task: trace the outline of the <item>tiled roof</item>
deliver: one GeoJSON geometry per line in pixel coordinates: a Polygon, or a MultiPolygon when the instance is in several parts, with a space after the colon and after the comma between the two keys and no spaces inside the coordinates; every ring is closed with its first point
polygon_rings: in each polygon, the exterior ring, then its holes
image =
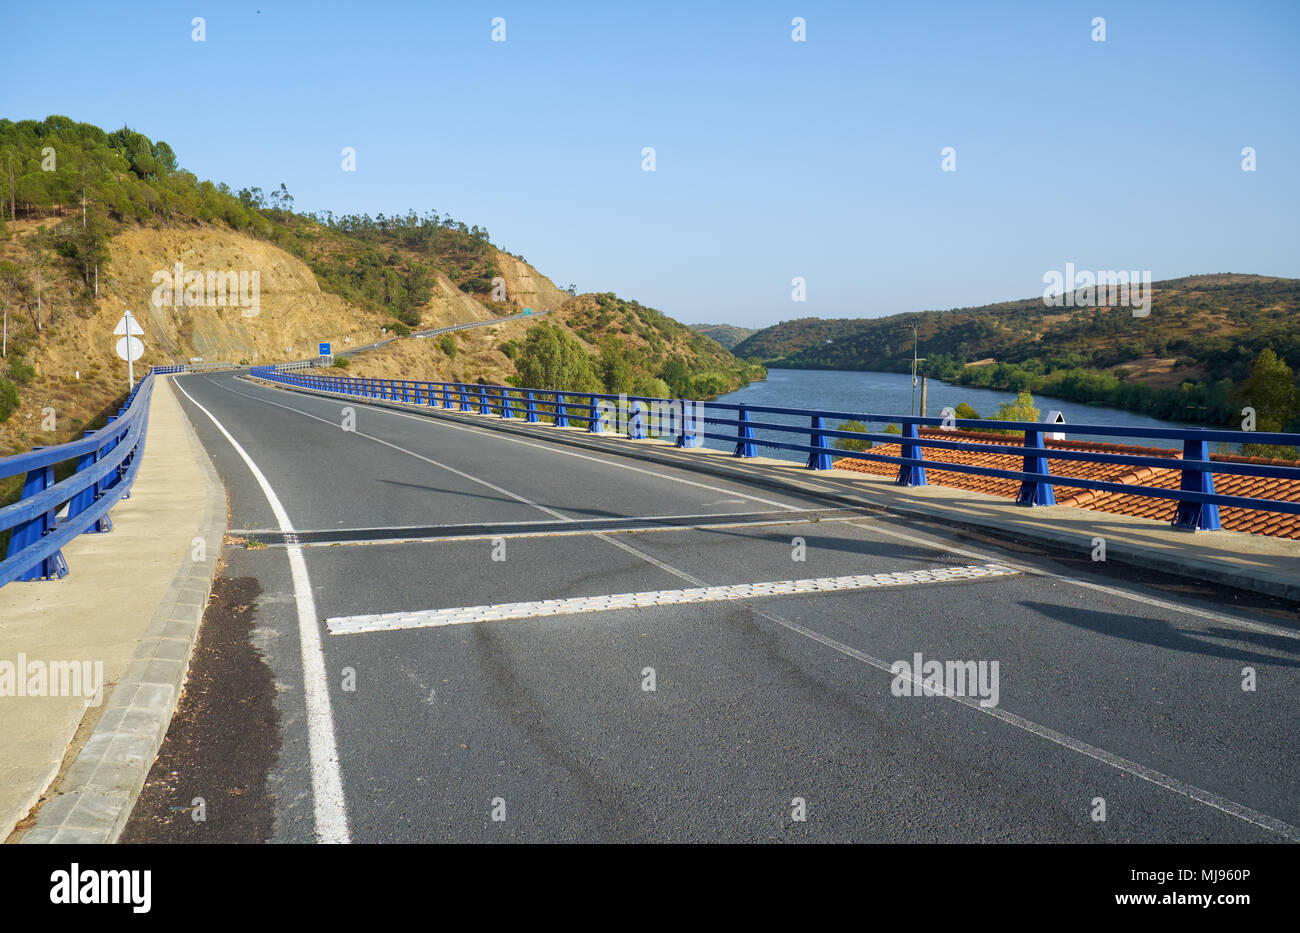
{"type": "MultiPolygon", "coordinates": [[[[1177,506],[1175,500],[1053,484],[1057,504],[1172,522],[1177,506]]],[[[1051,474],[1091,480],[1172,489],[1180,488],[1181,474],[1177,468],[1142,467],[1047,458],[1051,474]]],[[[1225,530],[1300,539],[1300,516],[1220,505],[1220,521],[1225,530]]],[[[1220,494],[1300,502],[1300,480],[1215,473],[1214,490],[1220,494]]],[[[926,467],[927,482],[1015,499],[1021,481],[926,467]]],[[[925,459],[1019,472],[1023,467],[1023,455],[989,452],[924,448],[925,459]]],[[[1096,442],[1045,440],[1046,448],[1181,459],[1181,451],[1096,442]]],[[[1015,447],[1022,443],[1020,437],[1000,437],[976,432],[921,429],[920,436],[1015,447]]],[[[835,462],[839,468],[876,475],[891,476],[898,472],[898,465],[843,457],[835,462]]],[[[1211,453],[1213,461],[1294,466],[1300,463],[1211,453]]],[[[902,456],[899,443],[877,444],[869,452],[889,456],[902,456]]]]}

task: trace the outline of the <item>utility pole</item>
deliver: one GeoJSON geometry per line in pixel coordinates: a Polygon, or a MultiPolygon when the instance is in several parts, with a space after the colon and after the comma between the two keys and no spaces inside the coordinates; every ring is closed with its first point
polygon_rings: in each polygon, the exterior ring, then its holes
{"type": "Polygon", "coordinates": [[[927,416],[927,377],[925,373],[921,374],[921,408],[920,412],[922,418],[927,416]]]}
{"type": "MultiPolygon", "coordinates": [[[[914,337],[913,358],[911,366],[912,380],[912,392],[911,413],[914,417],[916,413],[916,391],[918,383],[918,364],[926,360],[917,356],[917,325],[914,324],[914,337]]],[[[923,396],[922,407],[924,412],[924,394],[923,396]]]]}

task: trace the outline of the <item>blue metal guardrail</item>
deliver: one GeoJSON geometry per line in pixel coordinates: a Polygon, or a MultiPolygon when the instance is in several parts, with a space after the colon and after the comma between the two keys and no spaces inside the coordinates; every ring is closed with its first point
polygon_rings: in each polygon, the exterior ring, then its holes
{"type": "Polygon", "coordinates": [[[111,530],[110,509],[129,494],[141,461],[147,428],[150,400],[156,374],[183,371],[185,367],[155,367],[134,387],[124,407],[102,428],[72,442],[50,447],[38,447],[27,453],[0,458],[0,480],[25,474],[20,500],[0,509],[0,532],[11,530],[6,555],[0,563],[0,586],[15,580],[26,581],[56,579],[68,574],[68,566],[60,550],[82,533],[102,533],[111,530]],[[56,465],[75,460],[75,469],[70,475],[56,483],[56,465]],[[58,517],[66,504],[66,516],[58,517]]]}
{"type": "Polygon", "coordinates": [[[1300,502],[1214,493],[1214,473],[1300,480],[1300,467],[1209,460],[1208,443],[1221,442],[1300,446],[1300,434],[1197,429],[1070,425],[889,415],[874,413],[817,410],[709,402],[707,415],[703,403],[641,397],[442,382],[420,382],[278,372],[272,367],[253,367],[249,374],[269,381],[339,394],[524,419],[529,422],[549,421],[560,427],[585,422],[590,433],[603,433],[622,420],[631,439],[647,438],[647,419],[671,426],[656,435],[674,435],[678,447],[699,447],[705,438],[734,443],[736,457],[754,457],[759,446],[806,453],[808,469],[829,470],[836,456],[899,465],[897,485],[926,485],[926,468],[1019,480],[1018,506],[1055,505],[1053,484],[1177,501],[1173,527],[1200,530],[1220,529],[1219,505],[1300,515],[1300,502]],[[1168,439],[1182,444],[1183,458],[1065,450],[1043,446],[1043,434],[1065,429],[1077,435],[1168,439]],[[1180,470],[1181,484],[1178,490],[1052,474],[1047,459],[1180,470]],[[1006,470],[924,458],[924,448],[1008,454],[1023,457],[1023,470],[1006,470]],[[918,427],[1023,431],[1023,442],[991,444],[918,436],[918,427]],[[902,456],[836,449],[829,442],[837,438],[900,444],[902,456]],[[844,431],[826,427],[829,421],[901,424],[901,435],[844,431]],[[756,438],[755,429],[808,436],[809,444],[756,438]],[[806,420],[806,426],[755,420],[755,415],[797,416],[806,420]],[[725,433],[707,430],[709,425],[728,428],[725,433]]]}

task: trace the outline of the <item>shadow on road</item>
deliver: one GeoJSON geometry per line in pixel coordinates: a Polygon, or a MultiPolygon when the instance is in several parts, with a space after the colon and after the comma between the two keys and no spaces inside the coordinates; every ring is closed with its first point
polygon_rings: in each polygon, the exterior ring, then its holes
{"type": "Polygon", "coordinates": [[[1021,605],[1045,617],[1108,636],[1179,651],[1252,663],[1294,668],[1300,667],[1300,660],[1265,654],[1232,645],[1231,641],[1252,643],[1256,646],[1292,655],[1300,655],[1300,644],[1292,639],[1247,631],[1212,628],[1205,631],[1182,629],[1164,620],[1022,600],[1021,605]]]}

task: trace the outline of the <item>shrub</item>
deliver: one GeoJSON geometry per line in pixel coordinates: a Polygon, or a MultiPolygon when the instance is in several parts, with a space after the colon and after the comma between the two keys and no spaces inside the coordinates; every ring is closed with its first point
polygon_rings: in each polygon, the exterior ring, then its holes
{"type": "MultiPolygon", "coordinates": [[[[835,438],[832,445],[835,449],[858,451],[868,450],[873,446],[872,441],[865,439],[835,438]]],[[[867,427],[862,422],[855,420],[838,423],[836,430],[861,433],[867,433],[867,427]]]]}
{"type": "Polygon", "coordinates": [[[411,333],[411,327],[399,320],[390,327],[391,331],[398,336],[403,337],[408,337],[411,333]]]}
{"type": "Polygon", "coordinates": [[[350,364],[350,360],[346,357],[339,356],[334,358],[332,365],[337,368],[347,368],[350,364]]]}
{"type": "Polygon", "coordinates": [[[439,346],[446,355],[452,360],[456,357],[458,349],[456,341],[452,334],[445,334],[439,340],[439,346]]]}
{"type": "Polygon", "coordinates": [[[9,377],[15,383],[19,385],[23,385],[29,382],[35,376],[35,371],[33,366],[20,356],[13,357],[9,367],[9,377]]]}
{"type": "Polygon", "coordinates": [[[6,421],[19,406],[20,401],[16,385],[10,380],[0,378],[0,423],[6,421]]]}
{"type": "Polygon", "coordinates": [[[630,394],[636,396],[642,396],[654,398],[671,398],[671,389],[664,380],[651,376],[639,376],[634,380],[630,394]]]}

